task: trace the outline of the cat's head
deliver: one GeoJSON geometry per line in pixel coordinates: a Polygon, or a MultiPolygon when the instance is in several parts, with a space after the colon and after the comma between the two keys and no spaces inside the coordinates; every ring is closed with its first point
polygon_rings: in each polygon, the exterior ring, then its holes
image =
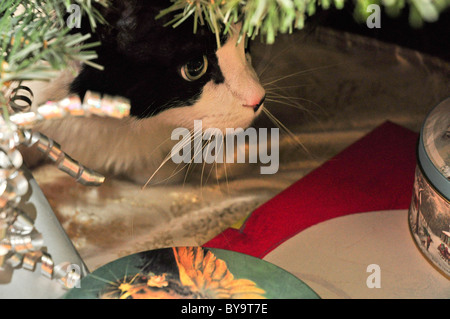
{"type": "Polygon", "coordinates": [[[97,62],[105,67],[102,72],[86,65],[72,84],[71,90],[81,95],[90,90],[102,93],[127,97],[132,102],[131,114],[139,118],[156,117],[173,126],[192,128],[195,120],[202,120],[203,128],[216,127],[222,130],[228,128],[247,127],[261,111],[261,106],[264,100],[265,92],[258,79],[245,48],[245,40],[240,41],[237,45],[239,25],[235,25],[235,30],[231,35],[222,37],[219,49],[215,36],[207,27],[199,27],[194,35],[192,21],[187,21],[176,27],[164,26],[172,16],[155,19],[161,10],[170,6],[171,2],[167,0],[148,1],[140,0],[114,0],[109,7],[102,12],[108,24],[97,29],[94,39],[102,41],[102,46],[96,50],[99,56],[97,62]]]}

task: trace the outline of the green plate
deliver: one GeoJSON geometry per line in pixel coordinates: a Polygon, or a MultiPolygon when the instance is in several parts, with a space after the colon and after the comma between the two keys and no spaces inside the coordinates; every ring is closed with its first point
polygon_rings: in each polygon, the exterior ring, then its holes
{"type": "Polygon", "coordinates": [[[199,247],[173,247],[142,252],[121,258],[99,268],[82,279],[79,286],[71,289],[64,297],[70,299],[95,299],[99,298],[144,299],[156,298],[165,299],[188,299],[193,298],[222,299],[253,299],[257,298],[274,299],[319,299],[318,295],[309,287],[295,276],[272,264],[257,258],[243,254],[225,250],[199,247]]]}

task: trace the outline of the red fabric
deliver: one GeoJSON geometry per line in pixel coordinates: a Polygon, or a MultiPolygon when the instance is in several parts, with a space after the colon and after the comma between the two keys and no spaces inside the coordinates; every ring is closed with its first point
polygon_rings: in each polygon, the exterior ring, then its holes
{"type": "Polygon", "coordinates": [[[255,210],[240,229],[228,229],[204,245],[206,247],[228,249],[261,258],[285,241],[308,227],[332,218],[357,213],[393,209],[408,209],[411,200],[416,162],[416,146],[418,134],[390,122],[386,122],[307,175],[255,210]]]}

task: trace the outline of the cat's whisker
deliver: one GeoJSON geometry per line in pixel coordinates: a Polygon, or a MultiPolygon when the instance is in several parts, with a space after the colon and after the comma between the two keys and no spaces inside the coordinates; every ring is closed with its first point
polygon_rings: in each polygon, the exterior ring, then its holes
{"type": "Polygon", "coordinates": [[[295,76],[302,75],[303,75],[309,72],[311,70],[301,70],[303,71],[294,72],[294,73],[279,77],[276,78],[267,82],[263,82],[262,84],[264,87],[272,85],[286,79],[288,79],[295,76]]]}
{"type": "MultiPolygon", "coordinates": [[[[159,171],[172,157],[172,151],[174,150],[170,150],[169,152],[158,167],[149,178],[142,188],[143,189],[147,187],[147,186],[151,181],[154,177],[159,171]]],[[[176,151],[179,151],[184,148],[183,147],[189,143],[191,143],[191,139],[187,139],[182,143],[181,143],[179,147],[176,151]]],[[[174,176],[174,173],[172,173],[169,177],[163,180],[161,182],[169,180],[170,178],[174,176]]],[[[194,130],[191,130],[191,135],[194,130]]]]}
{"type": "Polygon", "coordinates": [[[287,98],[292,99],[299,99],[307,101],[307,100],[296,95],[292,97],[292,91],[289,91],[289,89],[303,87],[304,87],[310,84],[304,84],[285,86],[280,86],[277,84],[269,84],[265,89],[266,93],[270,96],[271,95],[275,95],[279,97],[287,98]]]}
{"type": "Polygon", "coordinates": [[[187,181],[193,162],[193,158],[195,157],[192,157],[189,163],[187,163],[180,169],[183,170],[185,169],[185,172],[182,187],[184,188],[185,185],[187,181]]]}
{"type": "Polygon", "coordinates": [[[268,102],[272,102],[281,104],[292,107],[296,108],[302,111],[308,111],[308,109],[301,104],[292,102],[293,101],[289,101],[277,99],[267,98],[266,96],[266,101],[268,102]]]}
{"type": "Polygon", "coordinates": [[[317,112],[313,112],[311,108],[306,107],[302,104],[297,101],[302,101],[307,102],[314,105],[316,110],[317,109],[323,113],[327,113],[325,109],[320,105],[309,99],[304,98],[299,96],[292,96],[286,92],[287,88],[296,87],[298,86],[289,86],[281,87],[276,84],[271,84],[272,87],[266,88],[266,100],[269,102],[278,102],[286,105],[286,103],[291,104],[288,106],[294,107],[300,110],[305,111],[312,117],[317,121],[317,119],[314,114],[317,112]],[[283,102],[285,103],[281,103],[280,98],[283,102]]]}
{"type": "Polygon", "coordinates": [[[171,140],[171,137],[169,137],[167,138],[160,143],[160,144],[155,147],[151,153],[149,153],[150,156],[157,151],[166,143],[170,140],[171,140]]]}
{"type": "Polygon", "coordinates": [[[316,109],[312,109],[305,106],[297,101],[293,101],[290,97],[288,98],[284,98],[281,96],[277,96],[276,98],[272,99],[269,93],[269,97],[265,99],[269,104],[271,103],[284,105],[295,108],[304,112],[305,112],[312,118],[317,122],[320,123],[320,121],[315,114],[319,113],[314,111],[317,109],[319,109],[322,113],[326,113],[326,110],[325,110],[318,104],[310,100],[302,98],[298,98],[298,100],[304,101],[313,104],[316,108],[316,109]]]}
{"type": "MultiPolygon", "coordinates": [[[[182,185],[183,189],[187,181],[188,176],[192,166],[194,158],[195,158],[196,154],[194,154],[191,158],[189,162],[184,164],[181,168],[179,168],[181,164],[181,163],[178,164],[175,169],[169,177],[164,180],[168,180],[177,174],[185,170],[184,179],[182,185]]],[[[184,148],[187,144],[192,143],[192,141],[201,133],[195,132],[194,134],[194,129],[190,130],[190,134],[192,137],[191,139],[187,140],[186,141],[183,145],[181,145],[180,149],[184,148]]],[[[194,148],[191,148],[191,152],[192,150],[194,148]]]]}
{"type": "MultiPolygon", "coordinates": [[[[226,171],[226,157],[225,142],[223,139],[219,147],[218,152],[223,152],[223,162],[224,168],[226,171]],[[223,147],[223,151],[222,149],[223,147]]],[[[208,178],[209,180],[209,177],[214,169],[215,169],[216,179],[217,185],[220,186],[219,175],[218,169],[219,163],[215,162],[214,162],[212,167],[211,168],[208,178]]],[[[228,180],[226,180],[227,186],[228,189],[228,180]]]]}
{"type": "MultiPolygon", "coordinates": [[[[223,172],[227,193],[229,193],[229,185],[227,168],[226,157],[226,150],[225,145],[226,141],[225,137],[217,147],[216,154],[222,152],[223,152],[223,160],[222,158],[223,172]]],[[[220,186],[220,182],[219,173],[218,168],[219,170],[219,163],[215,160],[212,164],[211,169],[210,169],[207,177],[206,178],[205,184],[207,183],[214,169],[216,176],[216,181],[219,188],[220,186]]],[[[202,179],[203,177],[203,170],[202,172],[202,179]]]]}
{"type": "Polygon", "coordinates": [[[280,81],[296,76],[300,75],[304,75],[311,72],[315,72],[319,70],[321,70],[333,68],[339,65],[340,64],[334,64],[332,65],[322,66],[299,71],[283,76],[275,78],[274,80],[270,80],[269,82],[262,82],[262,84],[264,87],[270,85],[272,85],[279,82],[280,81]]]}
{"type": "MultiPolygon", "coordinates": [[[[185,184],[186,184],[189,173],[192,166],[192,163],[195,157],[195,153],[194,156],[191,157],[190,161],[181,167],[181,169],[178,169],[181,164],[181,163],[177,165],[177,167],[178,171],[174,171],[174,173],[170,176],[173,176],[184,170],[185,170],[185,172],[182,186],[184,189],[185,184]]],[[[190,144],[193,140],[194,140],[197,135],[194,134],[196,133],[193,128],[190,132],[191,136],[194,135],[189,141],[190,144]]],[[[188,144],[186,142],[183,146],[183,147],[188,144]]],[[[191,152],[193,149],[194,148],[191,148],[191,152]]]]}
{"type": "Polygon", "coordinates": [[[276,84],[267,84],[265,88],[266,91],[278,91],[286,89],[296,89],[301,87],[305,87],[311,84],[300,84],[296,85],[280,86],[276,84]]]}
{"type": "Polygon", "coordinates": [[[272,91],[267,91],[266,89],[266,94],[267,92],[269,96],[272,96],[278,98],[289,100],[296,100],[309,101],[307,99],[295,96],[284,95],[280,93],[272,91]]]}
{"type": "MultiPolygon", "coordinates": [[[[203,154],[204,149],[210,144],[210,141],[206,141],[208,142],[203,143],[202,147],[198,150],[198,152],[194,154],[191,160],[189,165],[191,166],[193,163],[194,158],[199,154],[203,154]]],[[[200,178],[200,187],[201,195],[202,197],[203,185],[203,176],[204,170],[206,163],[205,161],[202,161],[202,168],[200,178]]],[[[201,133],[203,133],[202,131],[201,133]]]]}
{"type": "Polygon", "coordinates": [[[169,154],[164,158],[162,162],[159,166],[153,173],[149,178],[142,188],[143,189],[145,189],[157,173],[171,158],[171,152],[169,152],[169,154]]]}
{"type": "MultiPolygon", "coordinates": [[[[200,177],[200,195],[202,199],[203,197],[203,178],[204,170],[206,165],[206,161],[203,160],[202,163],[202,167],[200,177]]],[[[203,145],[200,151],[203,153],[204,149],[208,146],[209,146],[211,142],[210,140],[203,144],[203,145]]]]}
{"type": "MultiPolygon", "coordinates": [[[[223,149],[224,159],[222,164],[224,168],[224,174],[227,193],[229,193],[229,185],[227,172],[226,153],[226,148],[225,141],[223,141],[222,145],[223,149]]],[[[215,166],[216,172],[216,179],[219,186],[220,186],[219,179],[219,175],[218,171],[219,165],[217,162],[215,166]]]]}
{"type": "Polygon", "coordinates": [[[295,41],[291,42],[291,44],[287,46],[284,47],[283,50],[282,50],[276,54],[267,62],[265,66],[262,70],[258,72],[258,76],[261,77],[263,74],[269,67],[274,61],[287,52],[292,49],[295,48],[298,43],[304,40],[304,37],[300,37],[295,41]]]}
{"type": "MultiPolygon", "coordinates": [[[[210,177],[213,169],[214,169],[214,164],[217,162],[215,161],[214,160],[213,164],[210,169],[205,181],[205,184],[207,184],[210,177]]],[[[206,167],[206,161],[204,161],[203,164],[201,176],[201,185],[202,187],[203,175],[204,171],[206,167]]],[[[210,143],[209,141],[208,146],[210,143]]],[[[219,152],[219,150],[216,151],[219,152]]]]}
{"type": "Polygon", "coordinates": [[[297,146],[301,147],[306,153],[310,154],[309,150],[304,145],[293,132],[286,127],[282,122],[271,113],[267,108],[263,107],[262,111],[266,114],[269,119],[283,131],[294,141],[297,146]]]}
{"type": "Polygon", "coordinates": [[[317,120],[315,114],[317,114],[314,109],[310,108],[299,102],[300,101],[302,101],[314,104],[316,107],[322,111],[322,108],[314,102],[307,99],[299,98],[287,97],[279,95],[280,96],[274,96],[274,98],[270,98],[272,94],[269,94],[267,98],[266,96],[266,101],[270,103],[280,104],[295,108],[306,113],[317,120]]]}
{"type": "MultiPolygon", "coordinates": [[[[188,163],[186,163],[180,168],[181,163],[177,165],[177,166],[170,176],[162,181],[166,181],[182,171],[185,170],[184,178],[183,182],[182,187],[184,187],[187,181],[188,176],[191,169],[194,164],[194,160],[198,154],[200,154],[204,149],[208,143],[204,143],[201,148],[198,149],[191,157],[191,158],[188,163]]],[[[194,130],[191,130],[190,133],[192,137],[192,138],[186,141],[185,143],[180,146],[180,150],[181,149],[189,143],[190,143],[194,140],[199,137],[201,138],[201,136],[202,132],[194,132],[194,130]]],[[[195,149],[191,148],[191,152],[193,149],[195,152],[195,149]]]]}
{"type": "Polygon", "coordinates": [[[304,147],[302,143],[298,139],[284,124],[271,113],[268,109],[264,108],[263,107],[263,112],[267,115],[270,120],[283,131],[291,137],[296,143],[296,144],[300,146],[304,149],[304,147]]]}
{"type": "MultiPolygon", "coordinates": [[[[228,174],[227,167],[225,145],[225,140],[222,144],[224,148],[224,159],[222,164],[223,166],[223,173],[224,175],[227,192],[228,193],[230,193],[229,187],[228,174]]],[[[216,178],[219,186],[220,186],[218,178],[218,165],[216,162],[216,178]]]]}

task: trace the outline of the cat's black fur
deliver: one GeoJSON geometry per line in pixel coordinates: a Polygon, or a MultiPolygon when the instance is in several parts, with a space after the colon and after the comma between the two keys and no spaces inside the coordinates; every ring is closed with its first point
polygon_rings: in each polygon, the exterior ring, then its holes
{"type": "MultiPolygon", "coordinates": [[[[101,46],[95,49],[99,57],[95,62],[103,66],[103,71],[85,65],[71,85],[70,91],[83,97],[87,90],[95,91],[103,94],[118,95],[128,98],[131,103],[131,114],[137,117],[142,118],[154,115],[169,107],[193,105],[201,93],[204,86],[208,81],[212,80],[216,83],[222,83],[224,78],[219,67],[216,55],[217,43],[214,35],[206,26],[198,28],[196,34],[193,33],[193,21],[187,21],[175,28],[163,25],[174,17],[170,15],[155,20],[161,10],[170,6],[171,2],[167,0],[113,0],[107,8],[101,11],[108,23],[98,27],[90,41],[101,41],[101,46]],[[205,54],[208,59],[208,68],[206,74],[196,81],[189,82],[182,78],[180,71],[181,67],[189,61],[205,54]]],[[[80,31],[84,33],[91,32],[89,24],[85,17],[80,31]]],[[[226,41],[226,37],[222,37],[221,42],[226,41]]]]}
{"type": "MultiPolygon", "coordinates": [[[[225,132],[227,128],[247,128],[261,112],[265,93],[245,48],[245,41],[239,41],[241,26],[239,22],[233,23],[227,36],[221,36],[219,47],[214,34],[207,26],[199,27],[195,35],[193,31],[193,18],[188,19],[175,28],[165,25],[174,15],[170,14],[160,19],[155,19],[162,9],[168,8],[173,2],[166,0],[112,0],[107,8],[101,8],[100,12],[108,23],[97,28],[90,41],[101,41],[101,46],[95,48],[99,58],[94,61],[105,68],[101,71],[84,64],[74,80],[71,72],[63,72],[60,78],[52,82],[39,99],[45,101],[69,95],[68,89],[83,99],[87,90],[109,95],[127,97],[131,103],[131,116],[121,119],[93,116],[82,118],[68,117],[58,121],[45,121],[35,128],[50,138],[58,142],[65,151],[84,165],[103,174],[125,177],[139,183],[177,180],[181,174],[174,178],[177,164],[166,157],[177,142],[171,137],[176,127],[194,131],[195,120],[202,120],[202,129],[214,128],[225,132]]],[[[73,32],[91,33],[89,20],[84,16],[81,31],[74,28],[73,32]]]]}

